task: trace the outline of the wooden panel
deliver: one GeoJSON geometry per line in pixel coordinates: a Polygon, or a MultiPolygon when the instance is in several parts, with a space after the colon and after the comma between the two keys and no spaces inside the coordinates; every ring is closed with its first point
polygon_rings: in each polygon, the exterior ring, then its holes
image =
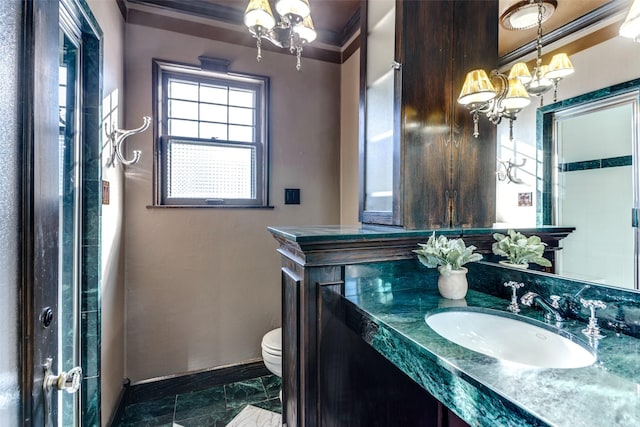
{"type": "MultiPolygon", "coordinates": [[[[413,251],[419,243],[424,243],[428,239],[428,235],[410,236],[399,238],[347,240],[339,239],[299,244],[276,237],[281,246],[278,250],[283,256],[295,260],[296,264],[303,265],[307,268],[319,266],[355,264],[365,262],[376,262],[415,258],[413,251]]],[[[475,245],[480,253],[491,254],[491,246],[494,241],[491,233],[496,232],[506,233],[506,230],[492,229],[480,234],[448,233],[446,237],[453,238],[462,237],[467,245],[475,245]]],[[[518,229],[525,235],[537,235],[548,245],[547,249],[551,251],[558,247],[560,241],[576,229],[572,227],[555,227],[548,231],[542,231],[535,229],[518,229]]]]}
{"type": "MultiPolygon", "coordinates": [[[[447,411],[437,400],[371,347],[361,338],[367,329],[363,327],[368,322],[362,317],[348,312],[340,295],[329,286],[321,288],[321,304],[320,319],[322,330],[319,352],[320,356],[320,408],[321,423],[322,427],[369,426],[385,427],[408,426],[441,427],[450,426],[447,411]]],[[[467,426],[463,423],[457,426],[467,426]]]]}
{"type": "Polygon", "coordinates": [[[457,104],[457,99],[467,72],[473,69],[481,68],[487,71],[497,68],[498,24],[495,18],[498,13],[498,0],[482,0],[470,2],[454,2],[454,24],[450,27],[454,29],[453,57],[454,65],[452,75],[453,80],[452,107],[454,115],[454,142],[452,156],[452,186],[454,190],[452,202],[453,209],[451,223],[452,227],[491,227],[495,220],[496,190],[496,127],[481,115],[480,120],[480,135],[477,139],[473,137],[473,122],[468,110],[457,104]]]}
{"type": "Polygon", "coordinates": [[[300,384],[298,355],[301,349],[299,345],[299,316],[298,311],[301,282],[298,274],[287,265],[290,261],[283,258],[282,279],[282,366],[283,420],[290,426],[300,425],[298,409],[300,400],[300,384]]]}
{"type": "Polygon", "coordinates": [[[402,121],[403,169],[402,173],[405,209],[404,224],[408,229],[449,227],[449,220],[445,194],[451,185],[449,136],[450,120],[448,109],[451,102],[450,78],[452,70],[451,57],[451,32],[447,30],[449,26],[442,23],[453,23],[452,8],[448,1],[430,1],[426,2],[408,1],[402,3],[403,13],[403,50],[402,121]],[[439,31],[428,31],[435,28],[439,31]]]}

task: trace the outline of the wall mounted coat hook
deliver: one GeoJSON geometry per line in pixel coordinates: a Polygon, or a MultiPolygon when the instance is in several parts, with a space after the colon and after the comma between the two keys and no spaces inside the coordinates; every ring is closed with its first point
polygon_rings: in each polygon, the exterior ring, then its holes
{"type": "Polygon", "coordinates": [[[123,152],[123,143],[127,137],[143,132],[149,127],[151,120],[149,116],[143,116],[143,125],[137,128],[129,130],[125,130],[114,128],[110,131],[107,131],[107,138],[111,146],[111,156],[106,166],[114,166],[116,157],[120,162],[121,164],[127,166],[132,165],[138,162],[141,156],[141,150],[133,150],[133,158],[129,160],[125,159],[123,152]]]}
{"type": "Polygon", "coordinates": [[[509,159],[508,161],[502,161],[498,159],[498,167],[497,176],[499,181],[506,181],[509,183],[522,184],[524,181],[516,176],[517,170],[521,168],[525,165],[527,159],[525,157],[519,165],[509,159]]]}

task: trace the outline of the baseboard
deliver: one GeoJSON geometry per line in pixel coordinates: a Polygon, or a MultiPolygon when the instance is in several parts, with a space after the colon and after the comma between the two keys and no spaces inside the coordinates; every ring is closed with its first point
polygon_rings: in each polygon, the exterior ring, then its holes
{"type": "Polygon", "coordinates": [[[124,411],[126,404],[128,394],[130,390],[130,381],[128,378],[123,381],[123,387],[120,391],[119,395],[117,399],[117,404],[114,411],[111,416],[107,424],[108,427],[112,427],[120,425],[124,415],[124,411]]]}
{"type": "Polygon", "coordinates": [[[118,405],[108,426],[117,426],[122,420],[125,407],[132,404],[148,401],[204,389],[219,385],[241,381],[271,374],[266,368],[261,359],[249,362],[202,371],[149,380],[133,384],[126,383],[123,387],[118,405]]]}

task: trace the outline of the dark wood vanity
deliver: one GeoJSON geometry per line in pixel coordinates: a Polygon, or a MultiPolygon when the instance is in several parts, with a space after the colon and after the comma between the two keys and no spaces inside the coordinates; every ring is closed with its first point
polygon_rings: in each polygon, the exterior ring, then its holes
{"type": "MultiPolygon", "coordinates": [[[[371,425],[360,422],[371,414],[376,413],[380,425],[395,425],[399,408],[405,408],[407,398],[437,420],[455,419],[453,415],[442,415],[446,410],[425,391],[406,385],[401,373],[390,375],[391,369],[375,381],[360,370],[388,365],[373,350],[369,348],[346,329],[337,304],[328,304],[332,295],[344,295],[345,269],[347,265],[416,258],[412,251],[431,235],[432,230],[404,230],[390,227],[368,226],[361,228],[329,226],[325,227],[275,227],[269,229],[279,245],[278,251],[281,255],[283,340],[283,420],[290,426],[319,426],[342,425],[338,422],[348,415],[355,425],[371,425]],[[385,394],[375,394],[373,389],[388,390],[391,386],[406,389],[408,394],[395,400],[385,394]],[[368,404],[346,405],[344,399],[367,399],[368,404]],[[373,412],[369,405],[376,405],[376,395],[379,400],[379,412],[373,412]],[[361,387],[373,388],[364,394],[355,392],[361,387]]],[[[463,237],[467,245],[474,244],[480,253],[491,254],[492,233],[506,231],[490,229],[450,229],[437,231],[451,238],[463,237]]],[[[547,244],[550,255],[558,246],[559,242],[574,229],[565,227],[545,227],[520,231],[526,234],[536,234],[547,244]]],[[[423,421],[425,413],[403,412],[423,421]]]]}

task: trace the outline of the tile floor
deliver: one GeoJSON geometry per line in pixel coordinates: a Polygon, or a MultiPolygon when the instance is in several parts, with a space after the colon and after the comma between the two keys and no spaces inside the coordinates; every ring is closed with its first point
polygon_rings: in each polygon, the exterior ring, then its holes
{"type": "Polygon", "coordinates": [[[281,403],[278,397],[281,384],[280,378],[270,375],[228,384],[215,386],[210,388],[129,405],[125,409],[123,419],[119,426],[124,427],[134,426],[141,427],[174,426],[175,424],[185,427],[224,427],[229,423],[249,405],[275,412],[281,413],[281,403]]]}

